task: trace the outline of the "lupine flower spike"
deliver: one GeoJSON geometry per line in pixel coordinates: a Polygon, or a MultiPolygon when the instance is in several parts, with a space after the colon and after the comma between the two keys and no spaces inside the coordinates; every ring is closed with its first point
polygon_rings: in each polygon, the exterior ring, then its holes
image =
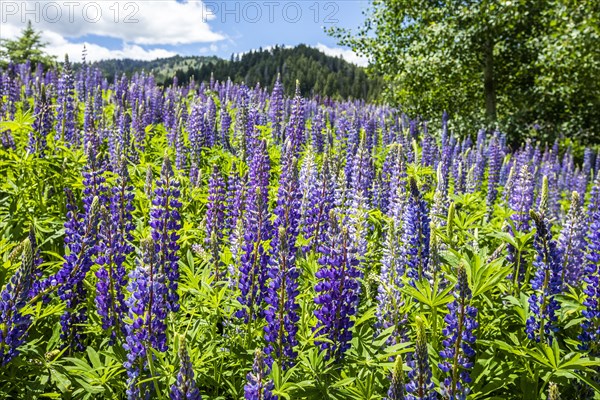
{"type": "Polygon", "coordinates": [[[526,332],[529,338],[538,342],[543,341],[551,343],[552,339],[551,333],[557,330],[556,324],[557,318],[556,312],[560,306],[556,297],[562,290],[562,255],[555,240],[553,241],[550,224],[540,215],[531,210],[531,216],[535,223],[537,229],[534,239],[534,247],[536,251],[536,255],[533,265],[535,269],[535,274],[531,281],[531,286],[535,293],[530,296],[529,300],[531,315],[526,323],[526,332]]]}
{"type": "Polygon", "coordinates": [[[236,312],[236,316],[247,321],[253,320],[263,314],[262,303],[267,292],[268,255],[264,248],[264,243],[269,242],[272,236],[272,229],[268,213],[268,191],[270,167],[265,142],[260,142],[258,148],[254,149],[249,175],[249,191],[246,201],[245,222],[245,230],[240,269],[239,286],[241,294],[238,299],[244,307],[236,312]]]}
{"type": "Polygon", "coordinates": [[[268,343],[267,349],[268,357],[267,361],[271,366],[273,359],[278,359],[280,367],[287,368],[292,364],[296,354],[293,348],[297,344],[296,333],[298,329],[297,324],[300,318],[298,314],[299,305],[296,299],[299,293],[298,288],[298,280],[300,273],[296,265],[296,241],[299,229],[301,194],[299,188],[296,160],[293,156],[291,147],[288,141],[279,189],[274,224],[276,230],[272,245],[269,274],[270,282],[265,300],[268,305],[265,312],[267,323],[265,330],[265,338],[268,343]]]}
{"type": "Polygon", "coordinates": [[[178,353],[180,362],[180,369],[178,373],[176,383],[171,386],[170,397],[171,400],[199,400],[202,398],[195,381],[193,368],[186,346],[185,339],[182,335],[180,338],[180,344],[178,353]]]}
{"type": "Polygon", "coordinates": [[[179,245],[177,243],[181,226],[179,209],[182,205],[179,200],[180,194],[180,183],[175,179],[170,159],[165,155],[163,162],[160,178],[156,183],[150,216],[151,237],[155,244],[155,252],[157,256],[160,268],[167,279],[168,293],[168,306],[170,311],[178,311],[179,307],[177,290],[179,277],[178,256],[179,245]]]}
{"type": "Polygon", "coordinates": [[[454,301],[448,305],[449,312],[444,319],[446,326],[442,331],[445,337],[442,343],[444,347],[439,356],[444,360],[438,365],[446,376],[442,384],[442,393],[445,398],[460,400],[465,399],[469,391],[468,384],[472,381],[469,372],[473,367],[475,353],[474,346],[476,339],[473,331],[479,326],[476,321],[477,309],[470,305],[471,299],[471,291],[468,284],[467,274],[464,266],[460,265],[457,272],[457,282],[454,292],[454,301]]]}
{"type": "Polygon", "coordinates": [[[600,209],[597,209],[591,213],[590,228],[587,235],[588,252],[584,274],[584,290],[585,298],[583,302],[585,308],[582,312],[584,319],[581,325],[582,331],[579,337],[582,342],[581,349],[589,349],[591,354],[595,356],[600,356],[600,209]]]}
{"type": "Polygon", "coordinates": [[[19,347],[24,341],[27,335],[27,331],[31,323],[31,316],[22,314],[22,310],[27,302],[30,288],[32,284],[32,270],[34,265],[35,245],[35,240],[32,236],[32,240],[26,239],[18,249],[21,253],[21,265],[17,270],[0,294],[0,366],[4,366],[14,358],[19,355],[19,347]]]}
{"type": "Polygon", "coordinates": [[[145,398],[152,393],[152,386],[147,382],[142,382],[146,379],[147,367],[147,359],[150,347],[163,352],[167,350],[166,339],[167,296],[168,290],[165,277],[161,269],[153,240],[146,239],[141,242],[141,248],[136,267],[130,274],[130,281],[128,287],[131,296],[127,301],[130,322],[126,327],[127,336],[123,346],[127,354],[127,359],[124,365],[128,375],[127,386],[127,393],[128,399],[138,399],[145,398]]]}
{"type": "Polygon", "coordinates": [[[551,382],[549,384],[548,391],[548,395],[547,399],[550,400],[560,400],[560,393],[558,387],[555,383],[551,382]]]}
{"type": "Polygon", "coordinates": [[[583,210],[579,193],[575,191],[572,194],[571,205],[558,240],[559,246],[563,255],[563,261],[562,276],[563,284],[567,283],[574,286],[578,285],[581,279],[583,272],[585,248],[586,220],[586,216],[583,210]]]}
{"type": "Polygon", "coordinates": [[[405,378],[403,368],[403,363],[402,356],[398,355],[394,364],[391,377],[390,386],[387,393],[387,400],[405,400],[405,378]]]}
{"type": "Polygon", "coordinates": [[[58,286],[57,294],[66,304],[66,309],[61,318],[61,325],[62,329],[61,338],[65,346],[69,346],[76,350],[83,350],[82,338],[79,327],[86,319],[86,308],[81,306],[81,299],[85,297],[84,280],[93,263],[93,259],[97,250],[97,233],[99,209],[98,197],[94,197],[89,205],[86,205],[87,211],[86,215],[79,213],[71,192],[67,191],[68,202],[67,207],[68,211],[65,226],[65,246],[71,251],[66,257],[62,268],[53,276],[49,278],[53,286],[58,286]]]}
{"type": "Polygon", "coordinates": [[[277,400],[277,396],[273,395],[274,383],[267,377],[268,373],[268,368],[264,361],[264,355],[260,349],[256,349],[252,371],[247,374],[247,382],[244,388],[244,400],[277,400]]]}
{"type": "Polygon", "coordinates": [[[111,329],[111,339],[115,339],[117,333],[123,330],[122,318],[126,311],[124,289],[127,283],[126,271],[124,265],[127,256],[134,250],[130,243],[133,238],[131,232],[134,228],[132,213],[134,209],[133,203],[134,195],[127,168],[126,157],[122,156],[120,163],[116,185],[112,189],[109,208],[103,213],[103,217],[100,223],[99,234],[98,256],[95,262],[102,267],[95,273],[98,279],[97,288],[97,295],[95,300],[98,312],[101,317],[103,330],[111,329]]]}
{"type": "Polygon", "coordinates": [[[403,249],[403,259],[408,277],[412,279],[410,283],[414,285],[415,281],[425,278],[429,279],[431,274],[428,269],[430,238],[430,224],[429,213],[426,202],[422,197],[415,180],[411,178],[410,183],[410,192],[408,201],[403,214],[403,224],[402,243],[404,243],[403,249]]]}
{"type": "Polygon", "coordinates": [[[206,215],[206,237],[205,241],[211,258],[215,279],[220,280],[223,276],[221,256],[221,247],[223,242],[223,238],[225,226],[226,194],[225,183],[216,165],[209,180],[207,212],[206,215]]]}
{"type": "Polygon", "coordinates": [[[409,359],[408,365],[411,369],[408,375],[408,381],[406,385],[406,400],[436,400],[437,396],[433,389],[434,385],[431,379],[432,375],[431,369],[429,363],[429,357],[427,347],[426,333],[421,317],[416,317],[417,331],[417,335],[415,345],[415,350],[409,359]]]}
{"type": "Polygon", "coordinates": [[[317,294],[315,301],[317,307],[315,314],[318,320],[316,328],[318,335],[325,335],[329,341],[317,341],[318,345],[326,352],[326,358],[340,359],[349,348],[352,337],[351,329],[354,323],[350,318],[357,313],[360,289],[358,278],[362,276],[359,266],[359,261],[357,257],[357,249],[351,247],[351,241],[349,233],[346,227],[342,227],[332,211],[331,224],[328,240],[321,246],[320,251],[323,255],[318,261],[321,267],[315,275],[320,280],[315,287],[317,294]]]}

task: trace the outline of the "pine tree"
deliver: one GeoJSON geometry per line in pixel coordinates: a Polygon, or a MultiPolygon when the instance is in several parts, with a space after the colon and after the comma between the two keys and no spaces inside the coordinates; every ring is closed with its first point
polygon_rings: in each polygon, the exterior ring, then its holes
{"type": "Polygon", "coordinates": [[[47,67],[51,66],[55,60],[53,56],[50,56],[43,51],[48,44],[42,41],[41,37],[41,33],[33,29],[31,21],[28,21],[27,27],[21,32],[21,36],[13,40],[7,39],[0,39],[0,65],[5,64],[9,61],[18,64],[24,63],[29,60],[34,67],[41,64],[47,67]]]}

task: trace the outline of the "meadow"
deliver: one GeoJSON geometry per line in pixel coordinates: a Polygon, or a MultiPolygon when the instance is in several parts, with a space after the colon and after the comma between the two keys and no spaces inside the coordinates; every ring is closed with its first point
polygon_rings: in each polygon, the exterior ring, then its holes
{"type": "Polygon", "coordinates": [[[437,125],[390,107],[357,101],[342,101],[301,93],[287,98],[279,79],[272,90],[227,82],[176,82],[164,88],[145,72],[107,82],[97,70],[85,63],[75,73],[67,62],[61,68],[44,71],[29,64],[11,65],[0,71],[0,397],[16,399],[474,399],[600,399],[600,153],[564,138],[552,143],[525,142],[511,147],[504,133],[474,126],[470,136],[457,136],[446,114],[437,125]]]}

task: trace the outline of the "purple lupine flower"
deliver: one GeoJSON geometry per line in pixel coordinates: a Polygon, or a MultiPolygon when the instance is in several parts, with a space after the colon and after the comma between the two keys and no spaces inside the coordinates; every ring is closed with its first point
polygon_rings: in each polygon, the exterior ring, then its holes
{"type": "Polygon", "coordinates": [[[32,129],[29,134],[29,140],[27,149],[30,154],[35,154],[40,157],[43,157],[47,146],[47,135],[51,132],[53,125],[53,116],[51,100],[47,92],[47,87],[42,84],[40,89],[36,93],[34,104],[34,113],[35,117],[32,129]]]}
{"type": "Polygon", "coordinates": [[[407,315],[401,314],[401,308],[403,305],[400,289],[403,285],[402,280],[405,271],[402,259],[402,248],[400,244],[399,225],[398,221],[392,221],[389,225],[383,249],[383,254],[380,275],[380,282],[378,288],[377,300],[378,306],[376,311],[377,321],[376,325],[379,331],[387,329],[393,326],[395,328],[388,341],[389,344],[394,344],[402,341],[403,332],[402,327],[407,315]]]}
{"type": "Polygon", "coordinates": [[[593,169],[594,163],[594,156],[595,158],[594,150],[590,148],[586,147],[584,150],[584,155],[582,171],[588,180],[590,176],[593,169]]]}
{"type": "Polygon", "coordinates": [[[600,210],[596,209],[591,215],[590,228],[587,234],[587,242],[588,248],[586,264],[584,272],[584,278],[585,284],[584,291],[585,297],[583,304],[586,309],[582,312],[584,319],[581,325],[582,331],[579,337],[581,341],[581,349],[590,349],[590,354],[596,356],[600,355],[600,254],[600,210]]]}
{"type": "Polygon", "coordinates": [[[242,120],[245,122],[244,130],[240,131],[244,134],[239,138],[241,142],[239,146],[244,153],[244,159],[252,159],[254,155],[254,151],[260,146],[260,133],[257,126],[259,125],[259,112],[256,106],[253,103],[249,108],[245,119],[242,120]]]}
{"type": "Polygon", "coordinates": [[[329,221],[329,214],[333,207],[334,199],[334,193],[333,188],[329,181],[329,160],[326,156],[323,161],[323,166],[316,183],[305,195],[308,201],[306,208],[306,212],[302,217],[302,230],[304,238],[308,240],[308,244],[304,247],[303,251],[316,251],[325,239],[329,221]]]}
{"type": "Polygon", "coordinates": [[[425,128],[424,134],[423,134],[421,142],[422,147],[421,164],[425,166],[433,166],[436,160],[438,148],[434,138],[429,134],[427,129],[425,128]]]}
{"type": "Polygon", "coordinates": [[[272,228],[269,220],[268,205],[268,194],[270,167],[265,141],[259,141],[259,145],[254,151],[250,166],[248,191],[246,200],[244,244],[242,248],[243,252],[241,259],[239,286],[241,293],[238,299],[243,308],[236,312],[237,318],[242,318],[246,321],[253,320],[263,314],[262,304],[267,290],[268,256],[264,248],[264,244],[270,242],[272,235],[272,228]]]}
{"type": "MultiPolygon", "coordinates": [[[[167,139],[169,143],[174,143],[174,138],[171,137],[171,133],[173,128],[177,121],[177,114],[176,107],[177,103],[176,92],[173,87],[167,89],[164,105],[162,112],[164,126],[167,131],[167,139]]],[[[174,80],[174,86],[177,84],[174,80]]]]}
{"type": "Polygon", "coordinates": [[[329,341],[315,341],[325,353],[326,359],[340,359],[349,348],[352,337],[351,329],[354,323],[350,318],[357,313],[360,290],[358,279],[362,276],[359,266],[359,261],[356,255],[357,249],[353,248],[348,230],[337,218],[332,211],[327,241],[321,245],[320,250],[322,256],[318,261],[321,267],[315,275],[319,281],[314,288],[317,293],[315,300],[317,307],[315,314],[318,320],[315,330],[318,336],[325,336],[329,341]]]}
{"type": "Polygon", "coordinates": [[[28,237],[18,249],[21,254],[21,265],[10,279],[0,294],[0,366],[4,366],[20,354],[19,348],[25,341],[31,321],[31,315],[21,313],[23,309],[26,306],[34,277],[33,272],[36,250],[35,237],[32,232],[29,239],[28,237]]]}
{"type": "Polygon", "coordinates": [[[500,146],[499,140],[496,133],[492,138],[488,147],[488,178],[486,202],[489,216],[493,212],[494,204],[496,200],[498,192],[498,188],[500,177],[500,171],[502,166],[503,156],[500,146]]]}
{"type": "Polygon", "coordinates": [[[323,131],[326,125],[325,122],[325,117],[323,109],[319,108],[317,112],[311,122],[311,131],[312,139],[311,137],[312,145],[317,153],[323,153],[323,131]]]}
{"type": "Polygon", "coordinates": [[[381,210],[383,203],[384,205],[383,192],[383,183],[381,179],[381,174],[377,171],[374,178],[372,181],[372,185],[370,189],[371,197],[371,208],[381,210]]]}
{"type": "Polygon", "coordinates": [[[180,341],[180,345],[178,353],[180,362],[180,369],[177,375],[177,382],[170,387],[170,400],[201,400],[202,396],[201,396],[195,381],[194,376],[193,366],[186,348],[185,339],[182,337],[180,341]]]}
{"type": "Polygon", "coordinates": [[[214,147],[217,141],[217,137],[216,116],[217,112],[215,103],[212,97],[209,96],[206,102],[205,111],[205,115],[204,124],[206,133],[207,141],[207,145],[210,147],[214,147]]]}
{"type": "Polygon", "coordinates": [[[87,158],[87,162],[82,172],[84,189],[83,188],[82,199],[84,210],[86,214],[90,212],[90,207],[95,197],[98,197],[99,204],[102,206],[108,203],[107,193],[108,189],[106,185],[106,179],[104,175],[106,169],[104,164],[98,156],[96,147],[91,146],[86,150],[87,158]]]}
{"type": "Polygon", "coordinates": [[[221,144],[224,148],[230,150],[231,148],[230,143],[230,138],[231,116],[228,111],[227,106],[223,102],[220,111],[220,130],[221,144]]]}
{"type": "Polygon", "coordinates": [[[586,220],[579,194],[573,191],[571,205],[558,240],[559,247],[563,256],[562,278],[563,282],[574,286],[579,285],[583,271],[584,263],[586,224],[586,220]]]}
{"type": "Polygon", "coordinates": [[[140,252],[136,261],[136,268],[130,272],[128,289],[131,295],[127,301],[129,309],[128,315],[131,322],[126,325],[126,338],[123,347],[127,354],[127,360],[123,363],[128,375],[127,384],[127,399],[140,399],[147,398],[151,395],[153,388],[149,382],[144,382],[147,378],[147,363],[150,347],[162,352],[167,351],[166,338],[166,321],[168,305],[168,290],[155,245],[153,243],[154,239],[144,239],[141,244],[140,252]]]}
{"type": "MultiPolygon", "coordinates": [[[[559,165],[557,155],[549,151],[545,151],[542,160],[542,164],[538,175],[542,176],[542,182],[544,176],[547,177],[549,186],[548,191],[549,218],[555,218],[559,216],[560,212],[560,195],[558,183],[558,179],[559,165]]],[[[542,191],[538,190],[538,198],[542,191]]]]}
{"type": "Polygon", "coordinates": [[[367,248],[367,234],[368,229],[367,220],[368,218],[367,211],[369,207],[369,202],[371,183],[373,179],[372,173],[371,158],[367,151],[366,142],[363,136],[354,158],[349,193],[350,201],[348,213],[349,232],[352,247],[357,250],[356,256],[360,259],[366,256],[367,248]]]}
{"type": "Polygon", "coordinates": [[[403,215],[402,237],[403,249],[403,261],[407,275],[411,280],[411,284],[414,285],[415,281],[425,278],[429,280],[430,274],[428,270],[430,237],[430,222],[429,213],[426,202],[422,197],[415,180],[411,178],[410,183],[410,191],[407,204],[406,204],[403,215]]]}
{"type": "Polygon", "coordinates": [[[405,379],[403,368],[403,363],[402,356],[398,355],[394,364],[391,376],[390,382],[390,386],[387,393],[387,397],[383,400],[405,400],[405,379]]]}
{"type": "Polygon", "coordinates": [[[441,144],[442,144],[441,152],[440,156],[441,172],[447,185],[448,185],[449,179],[450,167],[452,163],[453,150],[455,139],[450,137],[443,131],[441,144]]]}
{"type": "Polygon", "coordinates": [[[269,272],[269,286],[265,300],[268,305],[265,312],[267,323],[265,330],[265,339],[268,344],[266,351],[269,365],[276,359],[282,368],[290,367],[297,355],[293,348],[297,345],[296,333],[298,329],[297,323],[300,318],[298,314],[299,305],[296,299],[299,293],[298,288],[298,280],[300,272],[296,265],[296,256],[297,250],[296,241],[299,231],[301,193],[299,189],[296,161],[292,153],[291,144],[288,140],[282,164],[282,172],[278,192],[277,205],[274,211],[275,216],[274,227],[275,234],[271,245],[272,249],[269,272]]]}
{"type": "Polygon", "coordinates": [[[231,168],[228,178],[227,187],[227,199],[226,226],[228,231],[231,232],[236,228],[238,221],[242,219],[243,215],[244,207],[246,200],[246,192],[245,177],[240,177],[236,164],[234,163],[231,168]]]}
{"type": "Polygon", "coordinates": [[[87,153],[89,145],[90,146],[97,150],[97,146],[93,146],[95,129],[94,113],[93,106],[93,98],[91,94],[87,98],[85,102],[84,112],[83,131],[83,141],[84,149],[87,153]]]}
{"type": "Polygon", "coordinates": [[[350,186],[353,198],[360,197],[364,198],[367,202],[370,198],[370,187],[371,189],[374,174],[372,164],[372,159],[366,146],[365,136],[363,136],[358,147],[355,155],[353,159],[352,167],[350,177],[350,186]]]}
{"type": "Polygon", "coordinates": [[[389,150],[382,166],[381,173],[381,201],[380,208],[383,213],[387,213],[390,202],[390,197],[392,193],[391,183],[394,172],[394,167],[397,162],[398,153],[395,149],[395,146],[388,146],[389,150]]]}
{"type": "Polygon", "coordinates": [[[274,85],[273,90],[269,99],[269,116],[270,120],[273,130],[273,135],[276,140],[280,141],[282,138],[282,127],[284,110],[283,107],[283,86],[280,80],[280,75],[278,74],[276,81],[274,85]]]}
{"type": "Polygon", "coordinates": [[[318,181],[318,172],[312,145],[309,145],[305,153],[302,164],[299,177],[299,183],[302,199],[300,208],[301,218],[301,224],[305,225],[307,217],[307,212],[311,202],[310,194],[315,192],[318,181]]]}
{"type": "Polygon", "coordinates": [[[405,204],[407,199],[406,194],[406,186],[407,179],[406,168],[404,160],[404,156],[401,146],[397,145],[393,151],[396,153],[390,174],[389,188],[388,203],[386,212],[388,216],[395,220],[401,220],[403,215],[405,204]]]}
{"type": "Polygon", "coordinates": [[[464,189],[464,183],[463,168],[464,170],[463,161],[463,156],[461,153],[461,147],[460,143],[456,142],[452,148],[453,151],[451,159],[453,160],[452,167],[452,175],[454,182],[454,193],[462,193],[464,189]]]}
{"type": "Polygon", "coordinates": [[[471,299],[471,291],[469,287],[467,275],[464,266],[460,265],[457,272],[457,282],[454,292],[455,300],[448,305],[449,313],[443,318],[447,325],[442,331],[445,337],[442,342],[444,347],[439,356],[444,360],[439,363],[439,367],[446,375],[442,385],[442,394],[445,398],[454,399],[465,399],[469,391],[468,385],[471,381],[469,370],[473,369],[475,353],[474,346],[476,339],[473,331],[479,326],[476,320],[477,309],[470,305],[471,299]]]}
{"type": "Polygon", "coordinates": [[[433,198],[433,202],[431,210],[431,222],[436,226],[441,226],[445,225],[446,221],[447,212],[448,206],[448,201],[447,184],[443,175],[441,162],[437,168],[437,182],[436,187],[433,198]]]}
{"type": "Polygon", "coordinates": [[[255,353],[254,361],[252,371],[247,374],[247,382],[244,388],[244,400],[277,400],[277,396],[273,395],[274,385],[273,381],[267,378],[268,373],[268,367],[264,361],[264,354],[258,348],[255,353]]]}
{"type": "Polygon", "coordinates": [[[174,149],[175,157],[175,166],[178,170],[182,170],[186,168],[187,160],[187,150],[184,141],[183,132],[181,128],[182,118],[179,118],[173,129],[174,141],[173,145],[174,149]]]}
{"type": "Polygon", "coordinates": [[[292,111],[286,129],[285,140],[289,139],[295,156],[299,151],[301,146],[304,142],[305,127],[304,108],[304,102],[300,92],[299,81],[296,84],[296,89],[292,107],[292,111]]]}
{"type": "Polygon", "coordinates": [[[405,387],[406,389],[406,400],[433,400],[437,399],[437,395],[433,389],[434,385],[431,379],[432,375],[431,369],[429,363],[429,357],[428,353],[425,329],[421,318],[417,316],[417,334],[414,353],[410,356],[407,363],[411,370],[408,374],[408,382],[405,387]]]}
{"type": "Polygon", "coordinates": [[[212,174],[209,180],[206,220],[206,234],[205,243],[208,248],[213,266],[214,271],[214,275],[217,280],[221,279],[223,274],[221,270],[222,264],[220,257],[225,225],[226,195],[225,183],[217,166],[214,166],[212,174]]]}
{"type": "MultiPolygon", "coordinates": [[[[519,164],[515,162],[505,189],[508,193],[508,204],[513,213],[510,218],[514,225],[515,230],[521,232],[527,232],[530,228],[530,214],[533,204],[533,197],[534,185],[527,164],[523,164],[517,172],[516,169],[519,164]]],[[[515,283],[521,282],[523,278],[525,265],[525,261],[523,256],[517,259],[516,251],[512,245],[508,245],[507,250],[508,250],[507,261],[515,264],[515,269],[513,276],[515,283]]],[[[511,228],[510,233],[514,235],[516,233],[511,228]]]]}
{"type": "Polygon", "coordinates": [[[531,216],[536,226],[536,233],[534,239],[534,247],[536,251],[536,255],[533,265],[535,269],[535,274],[531,281],[531,286],[535,293],[530,296],[529,301],[531,314],[526,323],[526,332],[529,338],[537,342],[544,341],[550,343],[552,342],[551,332],[556,331],[557,311],[560,307],[556,296],[562,292],[562,255],[556,241],[552,239],[551,227],[544,217],[532,211],[531,216]]]}
{"type": "Polygon", "coordinates": [[[136,155],[139,153],[144,153],[145,150],[146,134],[145,130],[146,126],[151,125],[148,117],[146,116],[147,112],[146,106],[146,102],[143,100],[136,99],[134,104],[132,106],[131,128],[132,128],[134,140],[133,141],[134,146],[138,153],[133,153],[136,155]]]}
{"type": "Polygon", "coordinates": [[[190,146],[190,155],[192,164],[197,164],[200,158],[202,147],[206,146],[206,136],[205,136],[203,120],[204,109],[202,103],[196,103],[191,107],[191,111],[187,123],[187,129],[190,146]]]}
{"type": "Polygon", "coordinates": [[[589,202],[587,208],[587,216],[588,222],[592,220],[596,212],[600,211],[600,177],[597,177],[591,189],[590,194],[589,202]]]}
{"type": "Polygon", "coordinates": [[[84,322],[86,318],[86,307],[80,307],[82,300],[85,296],[84,280],[93,263],[93,258],[97,251],[97,230],[99,210],[98,197],[94,197],[92,201],[88,206],[85,214],[79,213],[71,192],[67,189],[67,220],[65,224],[65,245],[69,251],[62,268],[53,276],[48,278],[53,286],[58,286],[58,295],[66,304],[66,309],[61,318],[61,326],[62,330],[61,337],[65,346],[69,346],[76,350],[83,350],[82,338],[77,325],[84,322]]]}
{"type": "Polygon", "coordinates": [[[117,333],[124,329],[122,318],[127,309],[125,302],[124,289],[127,284],[126,271],[124,265],[127,255],[133,252],[133,247],[130,243],[133,238],[131,233],[134,228],[132,213],[134,209],[133,201],[134,195],[125,159],[123,156],[115,185],[112,189],[109,208],[104,214],[99,227],[99,249],[96,263],[101,266],[96,273],[98,279],[96,301],[97,310],[101,318],[103,330],[111,329],[111,338],[114,340],[117,333]]]}
{"type": "Polygon", "coordinates": [[[65,56],[65,60],[57,88],[57,113],[55,130],[56,132],[55,139],[65,141],[67,145],[75,145],[77,137],[76,126],[75,93],[75,82],[68,56],[65,56]]]}
{"type": "Polygon", "coordinates": [[[181,218],[178,210],[182,205],[179,200],[180,194],[180,183],[175,179],[169,156],[165,156],[163,162],[160,178],[156,182],[150,217],[151,236],[154,242],[155,250],[160,267],[167,280],[168,294],[168,309],[175,312],[179,310],[177,287],[178,289],[179,272],[178,263],[179,259],[178,250],[179,231],[181,227],[181,218]]]}
{"type": "MultiPolygon", "coordinates": [[[[359,127],[357,125],[355,116],[350,125],[347,133],[346,144],[346,163],[344,167],[344,171],[346,178],[348,187],[350,183],[352,178],[352,173],[355,167],[355,156],[358,150],[360,144],[361,138],[359,127]]],[[[366,154],[366,151],[362,152],[366,154]]]]}

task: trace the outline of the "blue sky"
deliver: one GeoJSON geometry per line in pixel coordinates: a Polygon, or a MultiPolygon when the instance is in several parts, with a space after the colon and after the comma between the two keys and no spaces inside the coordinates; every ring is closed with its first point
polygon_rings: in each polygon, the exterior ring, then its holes
{"type": "Polygon", "coordinates": [[[186,55],[215,55],[226,58],[261,47],[265,48],[277,45],[293,46],[302,43],[318,48],[329,54],[341,56],[352,62],[363,65],[367,62],[350,51],[339,46],[336,41],[325,33],[324,28],[336,26],[351,28],[359,27],[363,20],[363,13],[370,3],[366,0],[324,1],[309,0],[305,1],[271,0],[260,1],[208,0],[199,1],[170,0],[135,1],[123,0],[71,1],[1,0],[0,5],[0,38],[16,37],[28,19],[41,31],[51,53],[61,57],[66,53],[72,58],[79,59],[84,43],[88,49],[89,59],[124,58],[151,59],[179,54],[186,55]]]}

